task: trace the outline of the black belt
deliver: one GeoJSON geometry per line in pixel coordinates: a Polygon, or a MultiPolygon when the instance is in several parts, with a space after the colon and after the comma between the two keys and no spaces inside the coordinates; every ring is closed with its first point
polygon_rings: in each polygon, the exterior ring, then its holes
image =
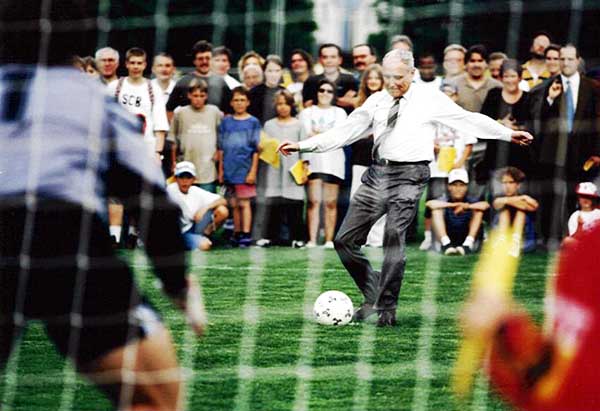
{"type": "Polygon", "coordinates": [[[423,160],[425,161],[405,162],[395,161],[379,158],[381,159],[374,160],[374,164],[376,164],[382,166],[399,166],[418,165],[427,165],[431,162],[423,160]]]}

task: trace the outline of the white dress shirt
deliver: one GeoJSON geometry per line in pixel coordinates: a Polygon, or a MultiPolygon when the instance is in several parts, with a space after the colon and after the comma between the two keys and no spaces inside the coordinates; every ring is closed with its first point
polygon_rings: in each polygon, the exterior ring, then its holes
{"type": "MultiPolygon", "coordinates": [[[[512,130],[484,115],[464,110],[443,93],[438,90],[434,90],[422,85],[413,83],[400,101],[399,115],[392,133],[384,141],[379,148],[379,157],[390,161],[407,162],[430,161],[434,159],[434,139],[436,135],[436,123],[440,123],[456,130],[461,133],[484,139],[496,139],[510,142],[512,130]]],[[[389,112],[394,100],[386,89],[370,96],[362,106],[353,111],[345,122],[326,132],[300,142],[299,146],[301,151],[316,152],[323,152],[343,147],[373,133],[375,141],[385,132],[389,112]]]]}

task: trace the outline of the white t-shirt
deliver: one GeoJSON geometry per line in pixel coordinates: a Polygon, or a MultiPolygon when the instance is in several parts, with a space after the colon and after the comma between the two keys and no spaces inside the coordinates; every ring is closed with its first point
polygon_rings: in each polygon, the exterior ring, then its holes
{"type": "MultiPolygon", "coordinates": [[[[324,132],[343,122],[347,116],[346,112],[342,109],[336,106],[332,106],[324,109],[314,105],[305,109],[300,113],[299,118],[308,136],[324,132]]],[[[345,177],[345,157],[343,149],[339,148],[328,152],[320,153],[306,153],[302,158],[309,161],[309,170],[313,173],[321,173],[333,175],[343,180],[345,177]]]]}
{"type": "MultiPolygon", "coordinates": [[[[151,84],[154,96],[154,105],[151,101],[148,84],[149,80],[145,79],[139,84],[131,84],[128,78],[125,78],[122,85],[117,101],[121,105],[128,111],[133,114],[143,116],[144,124],[144,139],[147,145],[150,156],[154,156],[156,149],[156,140],[154,134],[155,131],[169,131],[169,125],[166,113],[166,102],[164,101],[163,92],[159,87],[151,84]]],[[[115,96],[118,80],[116,80],[107,85],[112,96],[115,96]]]]}
{"type": "Polygon", "coordinates": [[[583,221],[583,230],[586,231],[593,227],[600,219],[600,209],[594,209],[594,210],[586,212],[579,210],[574,212],[570,217],[568,221],[568,225],[569,235],[571,236],[577,231],[578,225],[578,220],[580,215],[583,221]]]}
{"type": "Polygon", "coordinates": [[[418,80],[414,81],[417,84],[421,84],[432,89],[439,90],[442,83],[442,79],[440,76],[436,76],[434,80],[427,82],[423,81],[420,77],[418,80]]]}
{"type": "Polygon", "coordinates": [[[169,84],[167,88],[163,91],[159,84],[157,78],[151,79],[152,85],[156,88],[154,89],[158,89],[162,91],[163,98],[163,102],[166,104],[176,84],[176,81],[172,79],[169,80],[169,84]]]}
{"type": "MultiPolygon", "coordinates": [[[[436,136],[434,141],[441,147],[454,147],[456,151],[455,159],[455,163],[461,158],[464,152],[466,145],[471,144],[475,144],[478,140],[475,138],[470,136],[462,135],[453,129],[440,123],[436,123],[436,136]]],[[[431,177],[442,178],[448,177],[448,173],[439,169],[438,164],[438,154],[436,154],[434,160],[429,163],[431,177]]],[[[462,166],[465,168],[466,164],[462,166]]]]}
{"type": "Polygon", "coordinates": [[[194,216],[199,210],[208,206],[212,203],[221,198],[218,194],[212,193],[196,186],[191,186],[189,189],[187,195],[181,192],[176,182],[167,185],[167,192],[171,200],[179,206],[182,212],[180,219],[182,232],[188,231],[192,226],[194,222],[194,216]]]}

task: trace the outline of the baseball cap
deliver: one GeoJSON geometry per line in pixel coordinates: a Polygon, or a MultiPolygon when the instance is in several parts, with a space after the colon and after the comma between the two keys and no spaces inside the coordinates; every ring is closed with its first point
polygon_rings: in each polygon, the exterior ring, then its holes
{"type": "Polygon", "coordinates": [[[451,184],[456,181],[461,181],[466,184],[470,183],[469,182],[469,179],[467,171],[463,169],[454,169],[452,170],[451,170],[448,176],[448,183],[451,184]]]}
{"type": "Polygon", "coordinates": [[[194,177],[196,177],[196,169],[193,163],[188,161],[184,161],[177,163],[175,169],[175,176],[180,176],[185,173],[191,174],[194,177]]]}
{"type": "Polygon", "coordinates": [[[590,182],[582,182],[577,185],[576,190],[576,194],[585,196],[596,197],[596,198],[600,197],[597,187],[594,183],[590,182]]]}

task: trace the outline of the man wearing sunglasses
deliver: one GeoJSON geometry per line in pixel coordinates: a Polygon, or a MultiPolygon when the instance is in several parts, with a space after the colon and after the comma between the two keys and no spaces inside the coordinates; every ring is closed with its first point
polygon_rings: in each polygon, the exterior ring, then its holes
{"type": "Polygon", "coordinates": [[[309,152],[324,152],[336,149],[352,143],[370,134],[374,135],[373,162],[362,178],[362,184],[352,198],[349,209],[334,241],[335,247],[342,262],[363,294],[364,300],[354,316],[354,321],[361,321],[377,313],[379,317],[378,326],[396,326],[396,308],[405,266],[405,240],[406,230],[415,216],[418,202],[429,178],[429,162],[433,159],[435,127],[438,122],[468,135],[476,135],[481,138],[505,140],[524,145],[530,144],[533,138],[528,132],[514,131],[483,115],[463,110],[443,93],[412,82],[415,70],[412,52],[403,50],[392,50],[385,55],[383,62],[385,89],[369,97],[363,105],[355,110],[344,123],[316,136],[298,143],[282,142],[278,149],[284,156],[294,151],[309,152]],[[386,212],[387,218],[383,239],[384,259],[381,272],[375,271],[361,249],[373,224],[386,212]]]}

